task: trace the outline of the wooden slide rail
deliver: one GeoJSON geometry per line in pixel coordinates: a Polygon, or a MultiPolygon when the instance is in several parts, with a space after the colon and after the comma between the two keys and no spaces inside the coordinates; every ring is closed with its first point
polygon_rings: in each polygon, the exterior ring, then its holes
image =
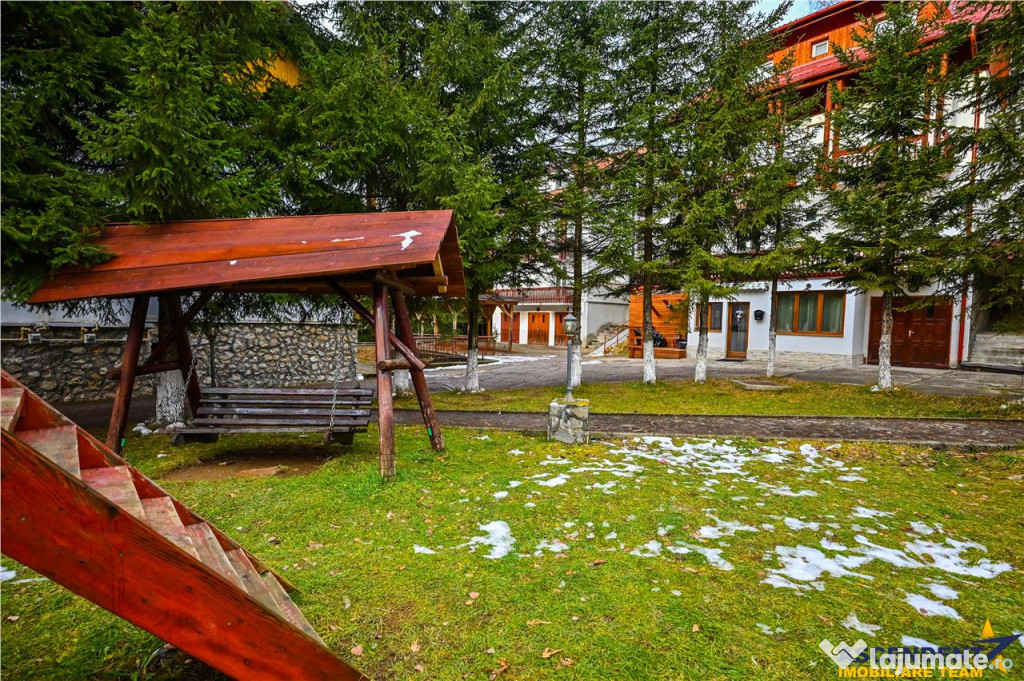
{"type": "Polygon", "coordinates": [[[241,679],[361,679],[365,677],[328,649],[286,593],[294,588],[246,550],[181,503],[3,371],[0,418],[2,433],[0,490],[2,514],[2,553],[229,675],[241,679]]]}

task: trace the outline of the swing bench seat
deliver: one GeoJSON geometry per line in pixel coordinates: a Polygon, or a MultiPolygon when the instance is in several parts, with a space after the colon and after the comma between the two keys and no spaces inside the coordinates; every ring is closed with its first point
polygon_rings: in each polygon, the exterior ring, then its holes
{"type": "Polygon", "coordinates": [[[214,443],[221,434],[244,433],[323,433],[325,443],[337,442],[347,446],[353,443],[355,432],[366,432],[372,413],[371,406],[374,395],[372,390],[355,387],[339,387],[336,394],[334,388],[221,388],[207,387],[202,389],[200,405],[190,426],[176,430],[171,444],[180,445],[192,442],[214,443]],[[332,405],[334,417],[331,423],[332,405]]]}

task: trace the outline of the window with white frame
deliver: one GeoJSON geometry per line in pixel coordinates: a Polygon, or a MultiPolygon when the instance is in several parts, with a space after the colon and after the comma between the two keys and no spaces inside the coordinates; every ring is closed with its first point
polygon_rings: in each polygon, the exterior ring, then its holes
{"type": "Polygon", "coordinates": [[[829,52],[829,40],[826,39],[812,44],[811,49],[811,54],[812,58],[823,56],[829,52]]]}

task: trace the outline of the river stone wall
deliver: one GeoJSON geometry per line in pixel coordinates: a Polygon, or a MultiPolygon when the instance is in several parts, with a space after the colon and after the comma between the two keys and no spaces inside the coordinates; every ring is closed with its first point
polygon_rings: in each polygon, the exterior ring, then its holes
{"type": "MultiPolygon", "coordinates": [[[[356,378],[355,358],[356,336],[354,327],[323,324],[291,324],[248,323],[215,325],[206,332],[193,333],[191,337],[196,360],[196,370],[202,384],[211,386],[214,376],[218,385],[228,387],[257,387],[298,386],[332,383],[336,377],[346,381],[356,378]]],[[[101,328],[96,330],[96,343],[84,344],[79,328],[52,327],[41,330],[43,343],[30,345],[17,328],[4,327],[0,347],[3,368],[45,399],[54,403],[112,399],[117,382],[106,379],[105,372],[120,364],[125,334],[125,328],[101,328]]],[[[136,381],[135,395],[153,395],[155,383],[154,376],[145,376],[136,381]]],[[[148,355],[156,337],[154,329],[148,329],[140,352],[143,359],[148,355]]]]}

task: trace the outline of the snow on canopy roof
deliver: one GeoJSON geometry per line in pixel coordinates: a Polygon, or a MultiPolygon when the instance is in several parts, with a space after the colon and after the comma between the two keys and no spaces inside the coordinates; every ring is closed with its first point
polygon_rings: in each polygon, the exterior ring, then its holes
{"type": "Polygon", "coordinates": [[[326,278],[340,282],[353,294],[369,293],[375,275],[386,270],[423,296],[465,296],[465,280],[452,211],[412,211],[408,212],[346,214],[180,221],[144,225],[125,223],[107,224],[94,243],[112,253],[110,260],[90,268],[64,268],[30,297],[30,303],[50,303],[98,297],[126,297],[135,295],[208,288],[230,291],[290,293],[332,293],[326,278]]]}

